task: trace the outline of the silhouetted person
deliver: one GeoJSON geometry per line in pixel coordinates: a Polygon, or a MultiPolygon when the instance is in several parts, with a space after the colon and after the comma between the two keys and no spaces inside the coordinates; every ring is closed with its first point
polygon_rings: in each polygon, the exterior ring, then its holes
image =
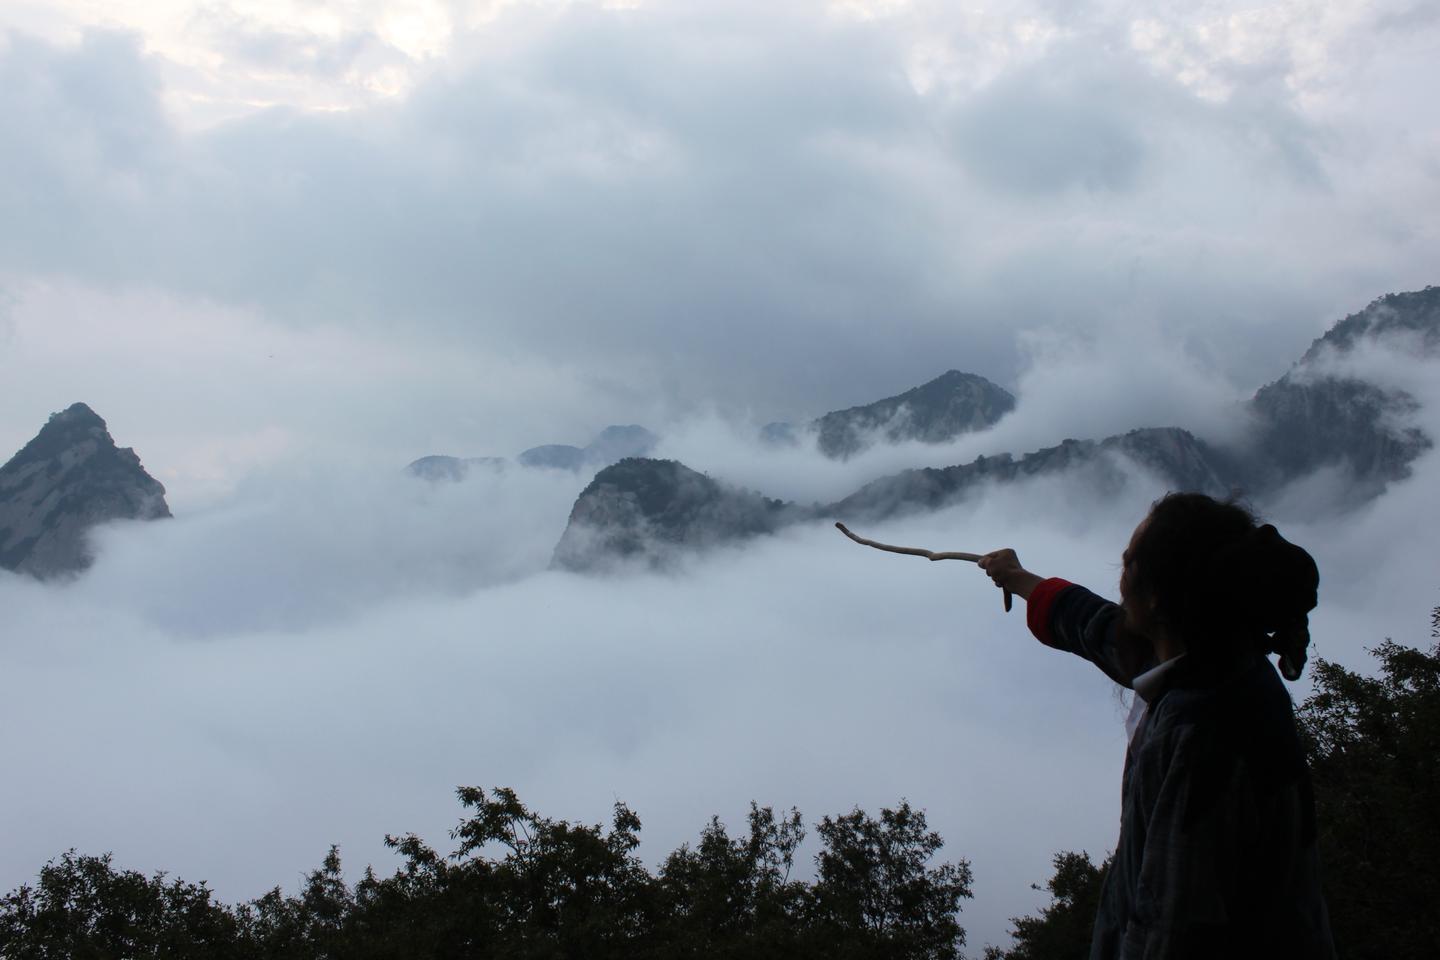
{"type": "Polygon", "coordinates": [[[1315,605],[1319,574],[1311,557],[1239,506],[1196,494],[1172,494],[1157,502],[1134,532],[1123,556],[1119,606],[1062,579],[1044,579],[1024,569],[1013,550],[1000,550],[982,557],[980,565],[998,585],[1027,599],[1029,627],[1043,644],[1082,656],[1135,694],[1122,785],[1121,833],[1112,866],[1105,881],[1092,940],[1091,958],[1333,958],[1334,950],[1320,887],[1313,796],[1290,699],[1267,654],[1279,653],[1279,671],[1292,682],[1300,676],[1309,642],[1307,614],[1315,605]]]}

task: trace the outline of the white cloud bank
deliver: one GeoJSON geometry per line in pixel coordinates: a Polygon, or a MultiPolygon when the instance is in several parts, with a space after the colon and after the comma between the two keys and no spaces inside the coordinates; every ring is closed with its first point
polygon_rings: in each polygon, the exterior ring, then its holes
{"type": "MultiPolygon", "coordinates": [[[[823,523],[701,558],[678,575],[591,579],[545,570],[581,477],[542,471],[474,471],[464,483],[432,485],[393,475],[308,470],[253,480],[224,502],[177,520],[105,530],[97,567],[65,587],[0,576],[0,606],[6,613],[0,720],[9,731],[0,809],[16,825],[0,846],[1,885],[14,886],[62,849],[113,850],[122,864],[210,880],[224,898],[254,897],[270,884],[292,885],[336,841],[353,869],[390,863],[379,842],[386,832],[416,830],[439,844],[458,813],[449,791],[458,784],[508,785],[548,815],[599,821],[618,796],[642,814],[651,859],[694,837],[711,813],[737,824],[749,801],[799,806],[809,817],[911,799],[947,839],[946,855],[974,861],[977,895],[962,917],[975,945],[1003,941],[1008,917],[1034,909],[1054,851],[1083,848],[1099,856],[1113,844],[1123,743],[1120,704],[1099,671],[1037,645],[982,575],[966,564],[929,564],[855,548],[823,523]]],[[[1363,648],[1387,636],[1418,643],[1437,598],[1426,546],[1440,524],[1433,496],[1440,457],[1427,455],[1413,477],[1358,514],[1283,527],[1318,557],[1324,582],[1313,625],[1317,655],[1367,668],[1363,648]]],[[[1101,503],[1067,477],[999,489],[953,509],[864,531],[891,541],[979,551],[1013,544],[1030,567],[1113,592],[1120,549],[1158,487],[1142,479],[1119,502],[1101,503]]],[[[839,467],[814,456],[792,465],[796,489],[819,490],[839,467]]]]}

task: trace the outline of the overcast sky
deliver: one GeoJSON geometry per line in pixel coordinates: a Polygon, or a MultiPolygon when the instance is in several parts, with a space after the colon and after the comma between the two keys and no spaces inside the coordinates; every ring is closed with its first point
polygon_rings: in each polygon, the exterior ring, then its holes
{"type": "Polygon", "coordinates": [[[0,411],[0,448],[17,448],[50,412],[82,398],[118,425],[175,494],[317,443],[406,460],[427,452],[512,453],[539,442],[582,441],[607,422],[654,422],[714,405],[761,421],[797,418],[899,392],[954,366],[1012,387],[1048,346],[1089,350],[1097,377],[1134,369],[1138,342],[1166,342],[1201,375],[1245,393],[1275,377],[1329,324],[1381,294],[1433,282],[1440,203],[1440,107],[1433,97],[1440,25],[1434,3],[1129,4],[713,3],[108,2],[11,0],[0,13],[0,98],[0,277],[7,333],[0,361],[10,399],[0,411]]]}
{"type": "MultiPolygon", "coordinates": [[[[718,813],[737,822],[750,798],[823,814],[910,797],[978,869],[971,942],[997,942],[1058,849],[1113,845],[1122,738],[1108,685],[1026,648],[983,584],[843,553],[818,529],[624,589],[542,572],[582,478],[488,475],[442,491],[406,485],[394,472],[421,454],[506,455],[545,442],[584,443],[605,424],[640,422],[666,435],[663,453],[780,496],[823,500],[887,470],[1174,422],[1223,436],[1236,403],[1281,374],[1329,324],[1385,293],[1440,283],[1440,5],[1412,1],[1236,3],[609,2],[7,0],[0,12],[0,460],[70,402],[88,401],[167,487],[176,523],[110,532],[93,575],[70,589],[4,579],[8,728],[50,731],[10,746],[0,812],[34,829],[5,841],[6,889],[63,848],[116,849],[127,863],[211,880],[231,898],[292,881],[335,841],[380,865],[384,831],[445,829],[456,783],[511,784],[549,815],[601,818],[617,795],[634,805],[667,851],[718,813]],[[1020,410],[991,434],[939,451],[889,450],[847,465],[755,451],[749,428],[895,394],[952,368],[983,374],[1020,394],[1020,410]]],[[[1356,517],[1310,517],[1328,479],[1296,492],[1281,510],[1316,542],[1333,599],[1316,637],[1360,666],[1365,642],[1423,635],[1431,559],[1393,545],[1420,527],[1437,535],[1432,457],[1414,480],[1356,517]]],[[[1140,483],[1122,504],[1085,505],[1056,490],[1011,492],[895,533],[957,550],[1029,543],[1053,571],[1113,587],[1115,558],[1153,490],[1140,483]]],[[[1427,375],[1383,357],[1378,366],[1422,393],[1427,375]]]]}

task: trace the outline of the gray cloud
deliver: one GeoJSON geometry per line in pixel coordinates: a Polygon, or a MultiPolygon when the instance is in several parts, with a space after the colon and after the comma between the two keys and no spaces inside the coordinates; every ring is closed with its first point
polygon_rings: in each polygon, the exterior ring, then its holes
{"type": "Polygon", "coordinates": [[[176,132],[163,120],[153,66],[127,38],[97,35],[71,50],[16,36],[2,54],[9,79],[0,109],[25,146],[10,159],[3,271],[60,274],[84,283],[157,285],[180,294],[248,305],[289,322],[364,324],[403,340],[445,341],[477,353],[498,348],[590,365],[682,407],[708,401],[757,406],[765,417],[802,415],[899,390],[954,365],[1012,383],[1022,367],[1014,333],[1057,324],[1105,340],[1115,326],[1161,325],[1250,388],[1273,376],[1324,323],[1381,291],[1417,283],[1422,272],[1414,245],[1398,245],[1396,212],[1355,210],[1369,162],[1333,148],[1343,130],[1317,130],[1263,70],[1223,105],[1206,103],[1114,47],[1099,55],[1083,36],[965,96],[916,94],[904,80],[908,38],[899,26],[818,21],[801,9],[755,21],[740,13],[664,7],[625,15],[585,7],[554,15],[519,11],[457,43],[457,58],[404,101],[348,114],[311,116],[277,108],[202,134],[176,132]],[[1302,216],[1317,222],[1300,237],[1287,226],[1302,216]]]}
{"type": "Polygon", "coordinates": [[[989,185],[1026,194],[1050,196],[1076,187],[1091,191],[1131,191],[1144,171],[1147,151],[1143,128],[1148,116],[1134,109],[1134,97],[1150,95],[1156,83],[1130,63],[1128,69],[1079,70],[1053,56],[1015,75],[1003,79],[959,109],[954,124],[955,146],[969,168],[989,185]]]}
{"type": "Polygon", "coordinates": [[[236,61],[248,67],[274,72],[293,72],[315,78],[336,79],[352,69],[407,65],[410,59],[367,29],[345,29],[336,36],[325,36],[301,29],[281,29],[263,22],[223,4],[209,4],[190,14],[186,30],[206,36],[215,51],[229,61],[236,61]]]}

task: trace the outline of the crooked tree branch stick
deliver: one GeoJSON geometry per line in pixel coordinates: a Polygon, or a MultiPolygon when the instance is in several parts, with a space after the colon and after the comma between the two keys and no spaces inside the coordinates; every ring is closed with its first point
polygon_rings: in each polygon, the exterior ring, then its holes
{"type": "MultiPolygon", "coordinates": [[[[954,551],[940,552],[913,547],[908,547],[886,544],[860,537],[847,528],[843,523],[837,521],[835,525],[837,529],[854,542],[880,550],[893,553],[923,557],[931,561],[948,560],[960,560],[977,563],[983,555],[974,553],[954,551]]],[[[1010,590],[1004,590],[1004,610],[1011,611],[1013,599],[1010,590]]]]}

